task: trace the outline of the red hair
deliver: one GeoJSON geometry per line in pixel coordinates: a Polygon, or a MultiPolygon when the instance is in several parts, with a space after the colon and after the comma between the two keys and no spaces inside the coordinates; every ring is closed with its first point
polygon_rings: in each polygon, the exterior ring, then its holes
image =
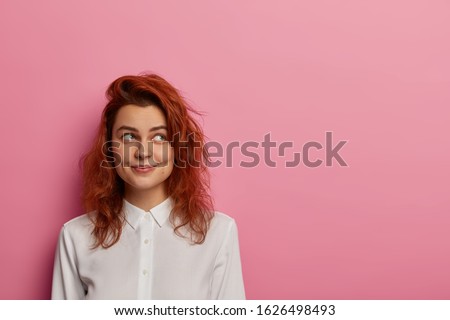
{"type": "Polygon", "coordinates": [[[125,105],[131,104],[144,107],[151,105],[159,107],[163,112],[167,120],[168,134],[171,144],[174,149],[174,163],[173,170],[166,183],[167,193],[172,199],[174,204],[170,218],[176,235],[184,237],[179,228],[188,227],[191,241],[197,244],[204,242],[209,225],[214,213],[213,202],[209,192],[210,187],[209,180],[210,176],[206,165],[209,160],[209,155],[205,146],[205,138],[202,129],[191,114],[201,114],[188,105],[185,100],[175,88],[160,76],[153,74],[136,76],[123,76],[112,82],[105,93],[109,101],[105,107],[102,114],[99,129],[91,149],[82,159],[83,169],[83,203],[86,211],[96,211],[95,217],[90,217],[94,225],[93,234],[96,240],[94,247],[102,246],[104,248],[110,247],[119,241],[122,231],[124,221],[122,212],[124,189],[124,182],[117,174],[112,161],[113,157],[109,148],[112,135],[112,129],[118,110],[125,105]]]}

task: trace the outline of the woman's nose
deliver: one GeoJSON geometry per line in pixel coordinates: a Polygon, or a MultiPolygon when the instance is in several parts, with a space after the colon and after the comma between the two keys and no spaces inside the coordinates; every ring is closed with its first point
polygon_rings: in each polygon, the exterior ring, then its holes
{"type": "Polygon", "coordinates": [[[144,159],[150,157],[152,157],[153,153],[153,144],[151,141],[147,141],[149,142],[139,144],[135,154],[135,157],[139,159],[144,159]]]}

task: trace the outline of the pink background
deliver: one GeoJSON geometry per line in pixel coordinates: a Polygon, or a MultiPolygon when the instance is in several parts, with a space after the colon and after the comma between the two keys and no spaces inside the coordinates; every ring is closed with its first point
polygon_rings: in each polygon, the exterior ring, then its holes
{"type": "MultiPolygon", "coordinates": [[[[448,125],[450,118],[450,3],[444,0],[400,1],[255,1],[136,1],[4,1],[0,1],[1,81],[1,181],[2,209],[0,229],[1,270],[0,275],[0,299],[49,299],[53,257],[58,233],[63,222],[83,213],[79,202],[80,180],[77,162],[89,145],[105,102],[104,91],[111,81],[121,75],[152,71],[161,74],[182,91],[195,107],[206,112],[204,127],[209,138],[225,145],[232,141],[261,141],[267,132],[277,144],[291,140],[295,146],[283,157],[271,156],[278,166],[272,169],[262,163],[256,168],[239,168],[239,160],[251,160],[234,152],[233,168],[213,168],[213,190],[218,209],[234,217],[238,223],[246,291],[249,299],[450,299],[450,223],[449,170],[450,150],[448,125]],[[349,140],[339,153],[350,166],[310,167],[285,168],[284,163],[308,141],[325,142],[325,131],[332,131],[335,145],[341,140],[349,140]]],[[[312,159],[324,159],[324,150],[311,152],[312,159]]]]}

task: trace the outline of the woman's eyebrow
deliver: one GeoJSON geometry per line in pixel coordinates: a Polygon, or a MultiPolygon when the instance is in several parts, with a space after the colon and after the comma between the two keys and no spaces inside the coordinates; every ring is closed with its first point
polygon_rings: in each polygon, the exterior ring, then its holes
{"type": "MultiPolygon", "coordinates": [[[[115,131],[117,132],[121,130],[127,130],[135,132],[138,132],[139,130],[133,127],[124,125],[120,127],[115,131]]],[[[167,130],[167,126],[163,125],[158,126],[154,127],[153,127],[149,129],[149,132],[154,131],[161,129],[163,129],[167,130]]]]}

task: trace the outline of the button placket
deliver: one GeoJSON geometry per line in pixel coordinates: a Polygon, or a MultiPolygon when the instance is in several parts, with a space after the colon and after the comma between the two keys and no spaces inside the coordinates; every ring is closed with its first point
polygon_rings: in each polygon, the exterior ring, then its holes
{"type": "Polygon", "coordinates": [[[142,234],[143,238],[143,241],[142,239],[144,245],[142,249],[144,261],[142,271],[142,276],[147,277],[151,276],[150,275],[150,264],[151,264],[149,248],[150,240],[151,235],[153,226],[152,216],[151,216],[150,212],[145,212],[144,219],[144,224],[145,226],[142,234]]]}

